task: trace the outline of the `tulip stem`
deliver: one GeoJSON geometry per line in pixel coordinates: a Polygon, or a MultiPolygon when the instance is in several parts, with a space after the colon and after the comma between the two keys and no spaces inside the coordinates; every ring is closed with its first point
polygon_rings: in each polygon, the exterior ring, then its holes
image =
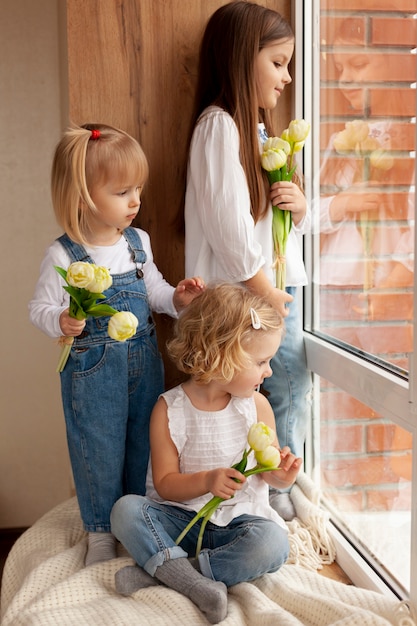
{"type": "MultiPolygon", "coordinates": [[[[201,549],[202,541],[206,525],[218,507],[225,499],[218,496],[213,496],[198,512],[192,519],[177,538],[175,542],[177,546],[179,545],[187,533],[195,524],[199,519],[203,518],[197,541],[196,554],[197,558],[201,549]]],[[[275,467],[268,467],[257,465],[254,468],[241,472],[245,477],[269,471],[276,471],[281,468],[275,467]]],[[[251,449],[244,453],[245,460],[251,449]]]]}
{"type": "Polygon", "coordinates": [[[215,496],[204,505],[192,519],[177,538],[175,544],[179,545],[182,540],[187,533],[197,521],[203,517],[205,517],[207,513],[211,511],[212,507],[214,507],[212,513],[213,513],[223,499],[219,496],[215,496]]]}
{"type": "Polygon", "coordinates": [[[59,360],[56,371],[57,373],[61,373],[65,367],[67,361],[74,341],[74,337],[64,337],[62,341],[62,348],[59,360]]]}

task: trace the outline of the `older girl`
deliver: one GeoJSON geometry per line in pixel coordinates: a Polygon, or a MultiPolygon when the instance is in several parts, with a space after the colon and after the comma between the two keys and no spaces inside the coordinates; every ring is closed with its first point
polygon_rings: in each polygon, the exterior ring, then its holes
{"type": "MultiPolygon", "coordinates": [[[[302,455],[310,404],[311,377],[307,367],[301,324],[297,307],[296,289],[307,282],[298,236],[309,228],[310,216],[303,193],[297,184],[285,181],[269,185],[261,166],[260,157],[261,146],[268,136],[274,136],[270,113],[277,105],[283,91],[291,82],[289,67],[294,49],[294,37],[290,24],[278,13],[253,2],[233,1],[219,8],[208,21],[201,45],[192,138],[190,145],[185,205],[185,241],[186,273],[198,274],[207,281],[220,280],[243,284],[253,293],[264,296],[286,319],[286,335],[272,361],[273,375],[263,384],[275,414],[277,432],[281,443],[287,445],[298,455],[302,455]],[[272,203],[292,212],[293,226],[288,238],[286,259],[287,273],[286,292],[275,288],[273,241],[272,236],[272,203]]],[[[295,514],[288,493],[274,494],[274,506],[288,520],[295,514]]]]}

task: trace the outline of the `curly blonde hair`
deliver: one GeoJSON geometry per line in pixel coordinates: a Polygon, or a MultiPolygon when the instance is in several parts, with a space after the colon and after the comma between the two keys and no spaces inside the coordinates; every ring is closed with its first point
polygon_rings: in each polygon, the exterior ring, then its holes
{"type": "Polygon", "coordinates": [[[90,195],[92,186],[112,180],[117,180],[122,186],[133,178],[143,187],[148,177],[148,163],[145,155],[137,140],[124,131],[105,124],[87,124],[80,126],[72,124],[64,133],[56,148],[53,160],[51,178],[51,190],[53,207],[57,221],[66,234],[74,241],[81,244],[87,244],[92,233],[91,227],[92,217],[98,212],[90,195]],[[98,131],[96,138],[93,138],[93,131],[98,131]]]}
{"type": "Polygon", "coordinates": [[[191,376],[198,382],[208,383],[213,380],[230,382],[237,373],[250,365],[250,358],[246,349],[252,339],[262,333],[270,333],[284,329],[283,317],[265,299],[253,294],[241,285],[220,283],[211,285],[188,306],[176,322],[174,338],[167,343],[168,354],[176,364],[179,370],[191,376]],[[260,328],[254,328],[251,310],[255,311],[260,323],[260,328]]]}

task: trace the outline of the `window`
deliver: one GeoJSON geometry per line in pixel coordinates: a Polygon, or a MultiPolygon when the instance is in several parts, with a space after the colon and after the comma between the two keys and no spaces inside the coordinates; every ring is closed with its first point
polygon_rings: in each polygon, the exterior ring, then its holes
{"type": "Polygon", "coordinates": [[[296,25],[303,29],[296,32],[296,63],[303,57],[304,94],[302,116],[312,122],[311,135],[305,149],[306,194],[313,212],[313,232],[305,240],[305,260],[311,281],[304,294],[304,324],[308,363],[314,373],[313,423],[306,469],[320,482],[324,505],[329,508],[334,526],[353,550],[355,560],[365,559],[373,573],[399,597],[410,596],[417,607],[417,480],[412,458],[416,456],[417,373],[413,367],[414,343],[414,264],[416,68],[416,3],[409,0],[364,0],[348,3],[337,0],[317,0],[297,4],[296,25]]]}

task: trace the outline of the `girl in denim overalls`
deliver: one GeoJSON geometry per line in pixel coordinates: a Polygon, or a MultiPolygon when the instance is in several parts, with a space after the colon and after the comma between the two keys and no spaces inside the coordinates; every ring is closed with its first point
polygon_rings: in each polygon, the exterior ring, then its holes
{"type": "Polygon", "coordinates": [[[149,235],[141,230],[129,226],[139,211],[141,190],[148,176],[147,160],[137,141],[123,131],[108,126],[95,124],[68,128],[56,149],[52,171],[52,199],[57,220],[65,233],[49,247],[44,258],[34,296],[29,306],[31,321],[50,337],[75,336],[69,360],[61,374],[61,388],[70,457],[81,515],[88,538],[86,565],[116,557],[116,542],[110,531],[110,512],[114,502],[125,493],[144,494],[149,452],[149,421],[152,408],[164,388],[162,359],[159,354],[152,311],[169,314],[174,318],[204,287],[199,278],[182,280],[175,289],[165,281],[153,261],[149,235]],[[118,311],[132,311],[139,321],[136,333],[129,341],[117,342],[107,334],[108,317],[77,320],[69,316],[69,297],[54,266],[66,268],[74,261],[85,261],[109,268],[113,281],[104,301],[118,311]]]}

